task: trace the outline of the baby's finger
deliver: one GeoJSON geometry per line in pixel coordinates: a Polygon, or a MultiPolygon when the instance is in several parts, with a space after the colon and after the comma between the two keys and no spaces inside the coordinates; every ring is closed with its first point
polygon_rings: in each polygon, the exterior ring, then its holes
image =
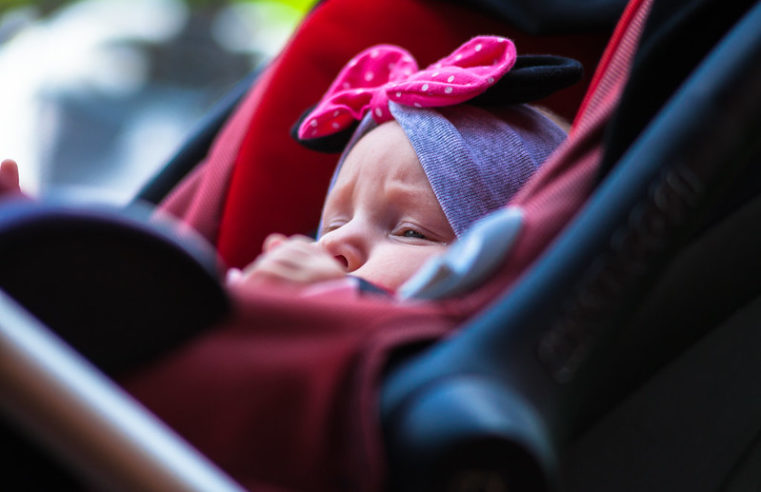
{"type": "Polygon", "coordinates": [[[307,236],[297,235],[286,237],[281,234],[272,234],[265,240],[264,249],[264,254],[270,255],[273,254],[312,254],[315,250],[316,242],[307,236]]]}
{"type": "Polygon", "coordinates": [[[268,235],[265,239],[263,243],[263,251],[268,252],[280,245],[287,240],[287,236],[279,233],[273,233],[268,235]]]}
{"type": "Polygon", "coordinates": [[[292,266],[295,262],[294,257],[300,256],[299,252],[294,251],[293,245],[286,240],[277,247],[273,246],[271,250],[261,254],[251,263],[243,269],[242,274],[243,278],[248,278],[254,275],[258,272],[269,267],[269,265],[278,264],[292,266]]]}
{"type": "Polygon", "coordinates": [[[305,238],[290,238],[279,247],[271,252],[266,253],[267,257],[289,259],[292,261],[303,263],[318,258],[326,257],[334,261],[333,256],[328,253],[322,246],[312,240],[305,238]]]}
{"type": "Polygon", "coordinates": [[[305,235],[297,234],[293,235],[292,235],[287,239],[292,240],[301,243],[306,243],[310,244],[315,243],[314,239],[305,235]]]}
{"type": "Polygon", "coordinates": [[[0,164],[0,186],[5,189],[10,189],[15,190],[20,188],[18,167],[16,162],[11,159],[5,159],[0,164]]]}
{"type": "Polygon", "coordinates": [[[225,284],[230,285],[243,282],[245,279],[243,272],[237,268],[231,268],[227,270],[225,277],[225,284]]]}
{"type": "Polygon", "coordinates": [[[296,275],[296,271],[288,265],[275,261],[262,262],[256,269],[249,272],[234,284],[244,284],[254,286],[268,284],[285,284],[294,283],[293,279],[296,275]]]}

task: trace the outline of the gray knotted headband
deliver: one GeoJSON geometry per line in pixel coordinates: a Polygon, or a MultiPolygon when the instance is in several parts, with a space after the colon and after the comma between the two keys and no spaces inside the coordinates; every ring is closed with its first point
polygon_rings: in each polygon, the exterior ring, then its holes
{"type": "MultiPolygon", "coordinates": [[[[499,117],[481,108],[465,105],[436,108],[416,108],[390,103],[389,108],[394,118],[400,125],[413,147],[436,196],[456,236],[460,237],[473,222],[506,204],[544,161],[567,136],[563,130],[543,114],[527,105],[514,105],[500,111],[499,117]]],[[[346,156],[360,138],[378,125],[367,115],[355,132],[340,159],[333,177],[334,181],[346,156]]]]}

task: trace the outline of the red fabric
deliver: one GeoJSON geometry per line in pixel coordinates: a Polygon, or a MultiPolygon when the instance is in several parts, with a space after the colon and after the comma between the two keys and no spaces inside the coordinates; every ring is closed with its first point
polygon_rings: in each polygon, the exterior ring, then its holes
{"type": "MultiPolygon", "coordinates": [[[[524,220],[521,233],[496,278],[468,297],[466,306],[460,306],[459,309],[482,309],[497,296],[505,293],[517,280],[579,211],[591,192],[596,181],[597,168],[602,156],[602,143],[604,130],[616,106],[628,76],[628,71],[652,0],[631,0],[624,13],[608,46],[606,59],[598,68],[594,78],[594,86],[586,96],[583,111],[577,116],[568,138],[548,159],[536,174],[513,198],[510,204],[523,208],[524,220]]],[[[458,309],[459,300],[450,301],[449,309],[458,309]]]]}
{"type": "Polygon", "coordinates": [[[229,321],[150,367],[146,367],[121,383],[135,396],[249,490],[297,490],[302,491],[377,490],[382,482],[382,460],[377,439],[377,420],[373,394],[388,347],[441,337],[458,322],[457,317],[442,313],[432,305],[422,304],[393,308],[384,300],[361,300],[350,303],[329,298],[295,298],[287,293],[233,292],[236,307],[229,321]]]}
{"type": "Polygon", "coordinates": [[[249,123],[262,98],[268,81],[275,69],[276,63],[260,76],[260,82],[249,93],[223,128],[211,147],[206,160],[202,163],[171,192],[158,208],[158,215],[166,214],[177,218],[200,234],[211,244],[216,243],[224,202],[223,198],[227,192],[234,162],[240,149],[241,143],[248,129],[249,123]]]}
{"type": "MultiPolygon", "coordinates": [[[[223,211],[217,245],[220,253],[230,266],[243,267],[255,258],[266,235],[274,231],[287,234],[311,232],[316,228],[327,185],[338,157],[318,154],[302,148],[289,137],[289,129],[306,109],[316,104],[340,69],[351,57],[370,45],[381,43],[397,44],[408,49],[423,67],[443,56],[474,35],[486,33],[504,35],[513,39],[520,53],[554,53],[578,58],[587,66],[595,66],[605,39],[601,36],[572,36],[560,38],[536,38],[507,28],[502,24],[466,9],[444,2],[423,2],[416,0],[392,0],[368,2],[349,0],[331,0],[321,3],[305,21],[274,67],[271,78],[264,83],[267,97],[259,102],[236,161],[223,211]]],[[[580,84],[544,100],[547,106],[568,117],[574,115],[585,86],[580,84]]]]}
{"type": "Polygon", "coordinates": [[[617,101],[620,94],[621,86],[626,78],[639,37],[645,17],[649,7],[641,7],[641,2],[631,1],[626,7],[606,48],[589,85],[588,90],[580,106],[572,127],[572,132],[587,124],[582,119],[588,120],[600,113],[601,99],[614,97],[617,101]],[[618,87],[610,87],[614,84],[618,87]]]}

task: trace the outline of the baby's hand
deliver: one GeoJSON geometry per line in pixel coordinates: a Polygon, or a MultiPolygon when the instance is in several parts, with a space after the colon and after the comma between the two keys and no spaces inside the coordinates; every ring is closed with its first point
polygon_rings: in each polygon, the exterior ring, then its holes
{"type": "Polygon", "coordinates": [[[272,234],[264,240],[263,252],[255,261],[245,268],[237,282],[253,285],[272,284],[284,284],[294,286],[307,286],[318,282],[343,278],[347,274],[344,266],[334,258],[321,246],[309,237],[297,235],[288,237],[281,234],[272,234]]]}

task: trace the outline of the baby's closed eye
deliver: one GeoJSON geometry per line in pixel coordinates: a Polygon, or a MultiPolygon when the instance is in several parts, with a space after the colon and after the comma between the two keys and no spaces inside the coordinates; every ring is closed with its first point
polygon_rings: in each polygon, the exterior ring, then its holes
{"type": "Polygon", "coordinates": [[[405,241],[409,241],[414,244],[447,243],[447,239],[445,235],[440,233],[437,233],[435,229],[424,227],[416,223],[416,224],[405,223],[395,227],[391,232],[391,235],[405,241]]]}
{"type": "Polygon", "coordinates": [[[428,239],[426,235],[414,229],[408,228],[401,230],[401,236],[409,238],[428,239]]]}
{"type": "Polygon", "coordinates": [[[320,234],[323,235],[336,230],[340,228],[346,224],[349,220],[342,218],[335,218],[337,219],[332,219],[328,221],[323,222],[323,224],[320,228],[320,234]]]}

